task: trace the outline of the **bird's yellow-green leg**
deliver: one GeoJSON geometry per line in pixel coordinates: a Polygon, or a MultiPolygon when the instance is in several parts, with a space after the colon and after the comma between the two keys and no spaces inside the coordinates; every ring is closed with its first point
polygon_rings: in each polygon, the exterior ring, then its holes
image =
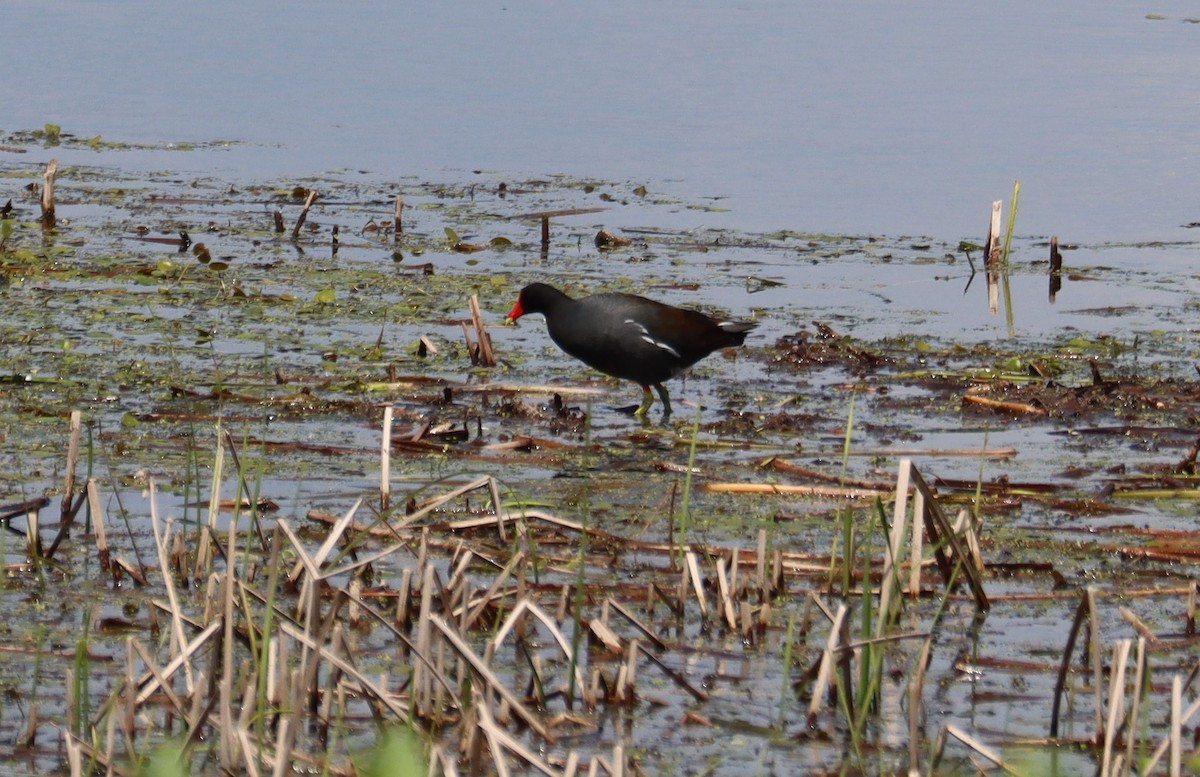
{"type": "Polygon", "coordinates": [[[664,417],[672,414],[672,408],[667,389],[661,384],[655,384],[655,387],[661,399],[664,406],[664,417]]]}
{"type": "Polygon", "coordinates": [[[648,386],[643,385],[643,401],[635,411],[633,415],[640,416],[646,415],[653,403],[653,397],[648,386]]]}
{"type": "MultiPolygon", "coordinates": [[[[646,415],[653,404],[653,397],[649,386],[643,385],[643,401],[633,413],[639,416],[646,415]]],[[[653,384],[664,406],[664,415],[669,416],[672,412],[668,391],[662,384],[653,384]]]]}

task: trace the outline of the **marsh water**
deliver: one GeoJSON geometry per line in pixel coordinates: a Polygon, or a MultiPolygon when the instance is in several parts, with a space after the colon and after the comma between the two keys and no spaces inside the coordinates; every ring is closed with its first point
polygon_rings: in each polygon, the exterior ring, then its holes
{"type": "MultiPolygon", "coordinates": [[[[742,479],[770,453],[835,468],[850,432],[854,475],[893,473],[897,449],[1012,448],[1016,457],[928,456],[917,463],[944,479],[1054,482],[1080,499],[1102,493],[1127,472],[1154,472],[1183,458],[1197,431],[1188,400],[1167,405],[1159,418],[1130,400],[1079,419],[1032,420],[968,413],[936,383],[945,372],[991,379],[1049,360],[1062,384],[1084,387],[1093,361],[1105,376],[1193,380],[1200,178],[1200,28],[1186,4],[716,3],[488,4],[465,9],[439,4],[15,3],[5,8],[0,49],[9,96],[0,107],[0,202],[13,197],[24,221],[37,212],[25,189],[52,156],[64,167],[58,237],[11,240],[37,260],[12,259],[0,327],[6,354],[4,479],[13,501],[60,486],[64,412],[88,412],[108,487],[125,492],[133,545],[146,535],[145,471],[164,479],[165,510],[187,517],[208,495],[185,471],[213,450],[211,416],[286,453],[263,456],[262,489],[298,522],[313,507],[337,514],[375,485],[379,402],[390,401],[413,430],[437,416],[478,421],[481,446],[521,436],[562,437],[568,451],[502,458],[449,448],[398,465],[394,489],[425,494],[431,482],[477,467],[573,515],[592,513],[616,531],[665,532],[657,516],[685,458],[693,413],[701,404],[705,442],[696,459],[707,480],[742,479]],[[743,355],[706,361],[677,392],[682,417],[645,429],[611,407],[634,401],[631,388],[600,381],[550,348],[539,322],[497,327],[523,282],[549,278],[576,289],[617,288],[758,318],[762,325],[743,355]],[[577,399],[586,430],[500,408],[476,397],[442,408],[442,383],[467,392],[490,382],[599,387],[600,399],[577,399]],[[962,240],[981,243],[993,199],[1009,211],[1013,181],[1022,181],[1010,286],[1013,316],[990,312],[962,240]],[[787,338],[822,321],[898,366],[885,378],[838,360],[793,370],[787,338]],[[481,376],[458,346],[467,291],[478,292],[504,365],[481,376]],[[269,210],[297,211],[292,186],[320,189],[311,238],[294,245],[269,234],[269,210]],[[186,229],[231,262],[219,279],[162,244],[139,241],[138,225],[161,237],[186,229]],[[555,219],[551,251],[538,252],[536,223],[509,218],[537,210],[592,207],[604,211],[555,219]],[[410,233],[397,247],[362,228],[388,220],[394,193],[406,196],[410,233]],[[255,405],[234,395],[270,396],[275,371],[294,376],[303,405],[255,405]],[[1045,263],[1051,234],[1065,245],[1064,289],[1049,298],[1045,263]],[[506,236],[516,247],[464,255],[450,250],[444,227],[477,244],[506,236]],[[602,255],[589,242],[600,226],[634,238],[632,249],[602,255]],[[414,357],[412,343],[426,334],[442,349],[433,359],[414,357]],[[55,123],[70,139],[51,143],[27,134],[55,123]],[[346,236],[336,257],[327,248],[333,223],[346,236]],[[408,267],[426,261],[437,273],[422,282],[408,267]]],[[[716,728],[679,734],[686,697],[636,711],[595,739],[626,739],[654,771],[692,773],[697,758],[713,773],[783,773],[834,768],[842,748],[803,731],[798,705],[780,703],[778,666],[728,637],[692,666],[704,670],[737,652],[743,664],[700,711],[716,728]]],[[[1060,653],[1074,599],[1025,606],[1018,597],[980,623],[963,604],[945,628],[929,732],[948,720],[1010,745],[1044,736],[1051,675],[1016,663],[1060,653]]],[[[1119,561],[1106,529],[1194,529],[1193,499],[1134,499],[1131,512],[1091,515],[1035,503],[997,514],[995,560],[1057,564],[1069,587],[1155,581],[1168,587],[1196,573],[1190,562],[1119,561]],[[1018,528],[1062,543],[1044,549],[1018,528]]],[[[786,498],[741,502],[709,495],[695,501],[705,539],[749,546],[756,526],[779,525],[779,542],[828,550],[833,505],[786,498]]],[[[1063,583],[1041,573],[995,584],[997,592],[1053,594],[1063,583]]],[[[6,699],[30,693],[27,661],[2,670],[6,699]]],[[[1180,608],[1173,598],[1138,614],[1171,633],[1180,608]]],[[[28,577],[12,572],[12,612],[31,612],[28,577]]],[[[1090,757],[1054,753],[1060,773],[1090,773],[1090,757]]],[[[54,744],[21,756],[29,774],[53,764],[54,744]]],[[[25,708],[9,706],[0,729],[15,738],[25,708]]],[[[66,578],[35,598],[79,598],[66,578]]],[[[1187,665],[1183,650],[1165,653],[1163,671],[1187,665]]],[[[22,549],[6,545],[6,564],[23,570],[22,549]]],[[[5,639],[28,647],[21,628],[5,639]]]]}
{"type": "Polygon", "coordinates": [[[233,144],[210,153],[130,154],[104,160],[124,168],[173,169],[237,179],[355,170],[373,180],[474,178],[475,170],[516,179],[556,174],[633,181],[691,199],[712,197],[727,213],[679,213],[678,226],[734,226],[738,229],[974,236],[986,225],[986,207],[1020,179],[1024,185],[1020,232],[1083,242],[1189,239],[1182,226],[1194,221],[1200,172],[1197,27],[1187,3],[1070,2],[985,4],[869,2],[835,6],[817,3],[608,3],[601,7],[550,2],[477,4],[468,9],[437,3],[297,3],[284,12],[236,3],[174,4],[17,1],[6,7],[2,59],[9,88],[0,127],[12,131],[53,123],[83,136],[100,135],[120,142],[233,144]]]}

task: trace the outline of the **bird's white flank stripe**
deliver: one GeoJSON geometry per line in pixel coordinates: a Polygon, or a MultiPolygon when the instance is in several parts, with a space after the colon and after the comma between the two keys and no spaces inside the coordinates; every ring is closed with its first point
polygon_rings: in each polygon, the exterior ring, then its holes
{"type": "Polygon", "coordinates": [[[632,319],[626,319],[624,323],[634,325],[641,333],[641,339],[648,343],[666,351],[676,358],[680,358],[680,354],[669,344],[656,340],[651,336],[645,326],[632,319]]]}

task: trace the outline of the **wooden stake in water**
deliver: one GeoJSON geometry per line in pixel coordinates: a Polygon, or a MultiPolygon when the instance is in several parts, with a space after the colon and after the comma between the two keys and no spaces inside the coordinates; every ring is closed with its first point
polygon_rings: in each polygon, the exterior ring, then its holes
{"type": "Polygon", "coordinates": [[[54,188],[58,165],[57,159],[51,159],[44,173],[41,201],[41,223],[44,229],[51,229],[55,227],[56,223],[54,188]]]}
{"type": "Polygon", "coordinates": [[[1058,240],[1057,236],[1052,236],[1050,242],[1050,265],[1049,288],[1049,301],[1052,305],[1055,302],[1057,293],[1061,288],[1062,281],[1061,276],[1062,260],[1062,256],[1059,250],[1058,240]]]}

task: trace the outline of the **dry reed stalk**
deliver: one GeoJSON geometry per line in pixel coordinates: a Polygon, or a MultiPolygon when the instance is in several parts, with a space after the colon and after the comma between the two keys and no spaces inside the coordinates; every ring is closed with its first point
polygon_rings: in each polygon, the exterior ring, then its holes
{"type": "Polygon", "coordinates": [[[235,501],[234,514],[232,520],[236,524],[240,509],[243,504],[248,507],[252,519],[251,524],[257,534],[261,548],[265,554],[268,548],[268,544],[258,517],[258,503],[249,498],[252,492],[244,476],[244,470],[241,464],[234,439],[228,430],[223,430],[226,446],[233,460],[234,468],[244,499],[235,501]]]}
{"type": "Polygon", "coordinates": [[[984,570],[975,566],[972,562],[972,556],[964,549],[962,539],[953,529],[941,509],[932,491],[925,482],[917,469],[913,467],[910,474],[913,486],[925,497],[924,523],[945,583],[949,584],[955,574],[951,560],[957,563],[967,581],[978,610],[984,612],[990,610],[990,603],[983,587],[982,576],[984,570]],[[943,538],[949,549],[949,553],[945,552],[942,547],[943,538]]]}
{"type": "MultiPolygon", "coordinates": [[[[412,524],[451,501],[481,488],[498,488],[494,478],[490,476],[482,476],[470,482],[424,502],[419,505],[418,509],[407,515],[401,520],[390,525],[393,530],[398,530],[412,524]]],[[[493,519],[489,518],[483,522],[490,523],[493,519]]]]}
{"type": "MultiPolygon", "coordinates": [[[[1138,727],[1146,668],[1146,651],[1147,641],[1139,636],[1137,643],[1137,651],[1135,661],[1135,675],[1133,683],[1133,694],[1131,702],[1131,709],[1124,728],[1130,732],[1135,732],[1138,727]]],[[[1124,762],[1123,776],[1128,777],[1134,762],[1134,746],[1138,737],[1134,735],[1127,735],[1126,740],[1126,748],[1124,762]]]]}
{"type": "MultiPolygon", "coordinates": [[[[106,533],[106,519],[99,495],[97,486],[94,479],[89,479],[86,486],[86,490],[90,513],[94,527],[98,555],[101,568],[107,572],[110,568],[111,562],[106,533]]],[[[164,577],[167,572],[164,568],[164,577]]]]}
{"type": "MultiPolygon", "coordinates": [[[[234,718],[235,703],[234,673],[238,663],[235,653],[236,634],[238,622],[235,616],[235,584],[238,534],[236,520],[230,520],[225,550],[226,570],[221,576],[221,606],[223,631],[221,648],[220,677],[218,686],[220,719],[225,727],[231,726],[234,718]]],[[[218,749],[220,762],[231,773],[237,773],[239,757],[236,738],[227,730],[225,736],[221,736],[218,749]]]]}
{"type": "Polygon", "coordinates": [[[1159,639],[1149,626],[1142,621],[1131,609],[1124,605],[1118,605],[1118,611],[1122,618],[1144,639],[1152,644],[1158,642],[1159,639]]]}
{"type": "Polygon", "coordinates": [[[280,631],[298,642],[315,656],[328,663],[336,670],[350,677],[359,687],[362,693],[384,707],[401,722],[409,723],[409,714],[405,706],[383,687],[367,677],[357,669],[349,658],[338,651],[324,646],[324,641],[319,641],[302,629],[283,619],[279,623],[280,631]]]}
{"type": "MultiPolygon", "coordinates": [[[[425,656],[432,656],[432,604],[435,570],[431,564],[427,564],[423,569],[420,606],[417,618],[417,626],[416,653],[425,656]]],[[[425,718],[431,713],[428,702],[431,695],[431,681],[429,672],[421,664],[414,664],[413,669],[412,687],[415,709],[419,717],[425,718]]]]}
{"type": "MultiPolygon", "coordinates": [[[[893,619],[892,600],[899,592],[899,578],[897,568],[905,535],[909,531],[908,504],[911,478],[913,467],[911,459],[905,458],[899,461],[895,491],[892,525],[882,571],[876,633],[884,633],[886,626],[893,619]]],[[[920,513],[915,512],[912,521],[914,526],[920,518],[920,513]]]]}
{"type": "Polygon", "coordinates": [[[705,691],[692,685],[683,675],[667,666],[651,651],[639,642],[636,648],[681,688],[695,699],[702,702],[707,701],[710,697],[705,691]]]}
{"type": "Polygon", "coordinates": [[[470,648],[470,647],[444,619],[437,615],[430,615],[428,619],[431,625],[439,631],[450,646],[467,661],[474,673],[488,685],[533,731],[550,744],[557,743],[557,738],[550,733],[536,716],[523,705],[518,697],[498,678],[490,670],[470,648]]]}
{"type": "Polygon", "coordinates": [[[969,555],[969,563],[976,569],[982,572],[985,568],[979,537],[979,530],[976,519],[965,508],[960,510],[952,529],[955,534],[964,537],[969,555]]]}
{"type": "Polygon", "coordinates": [[[31,560],[38,564],[43,556],[40,539],[40,528],[39,524],[40,514],[37,510],[31,510],[25,513],[26,519],[26,536],[27,552],[31,560]]]}
{"type": "Polygon", "coordinates": [[[134,637],[130,636],[126,638],[126,654],[124,682],[123,691],[124,703],[120,709],[120,732],[123,737],[123,743],[126,754],[135,752],[135,744],[137,711],[140,704],[138,700],[137,686],[134,667],[135,653],[129,646],[134,637]]]}
{"type": "Polygon", "coordinates": [[[479,354],[479,365],[487,367],[493,367],[497,364],[489,333],[488,334],[479,304],[477,295],[473,294],[468,299],[472,323],[474,328],[478,344],[479,354]]]}
{"type": "Polygon", "coordinates": [[[1002,201],[993,201],[984,252],[984,260],[986,272],[986,286],[989,312],[996,315],[999,310],[999,264],[1001,248],[999,244],[1002,206],[1002,201]]]}
{"type": "Polygon", "coordinates": [[[933,639],[932,634],[925,639],[916,662],[916,674],[909,679],[908,717],[909,757],[909,774],[919,774],[919,743],[924,740],[921,723],[922,714],[924,710],[923,699],[924,684],[932,647],[933,639]]]}
{"type": "Polygon", "coordinates": [[[770,587],[768,586],[766,574],[767,566],[767,547],[768,535],[766,529],[760,529],[758,533],[757,542],[756,571],[758,595],[760,603],[768,600],[771,594],[770,587]]]}
{"type": "Polygon", "coordinates": [[[1113,650],[1113,661],[1107,698],[1107,718],[1105,728],[1096,732],[1097,741],[1103,742],[1103,751],[1100,774],[1108,777],[1118,772],[1113,763],[1113,749],[1121,719],[1124,712],[1125,677],[1131,643],[1127,638],[1116,641],[1113,650]]]}
{"type": "MultiPolygon", "coordinates": [[[[517,604],[490,641],[490,645],[495,649],[499,649],[502,645],[508,634],[527,612],[543,624],[554,640],[565,659],[570,660],[572,656],[572,651],[569,642],[553,618],[540,607],[529,599],[521,598],[517,604]]],[[[580,667],[576,663],[575,672],[575,683],[578,688],[584,688],[584,679],[580,667]]],[[[590,710],[594,703],[594,699],[585,697],[583,701],[590,710]]]]}
{"type": "Polygon", "coordinates": [[[390,454],[394,408],[390,403],[384,409],[383,424],[381,437],[380,462],[380,493],[381,509],[386,512],[390,506],[390,454]]]}
{"type": "MultiPolygon", "coordinates": [[[[923,521],[917,519],[926,513],[925,494],[918,489],[914,489],[913,498],[913,521],[910,542],[908,592],[911,597],[915,598],[920,596],[921,590],[921,575],[923,563],[925,534],[923,521]]],[[[893,549],[894,554],[899,549],[893,549]]],[[[898,555],[893,557],[898,559],[898,555]]]]}
{"type": "MultiPolygon", "coordinates": [[[[187,642],[181,617],[182,612],[169,565],[165,538],[170,534],[171,522],[168,520],[167,529],[163,530],[157,507],[156,481],[151,477],[148,482],[148,491],[151,523],[157,556],[169,605],[166,610],[170,616],[170,652],[174,653],[182,651],[187,642]]],[[[195,688],[190,666],[185,665],[186,688],[189,696],[195,692],[195,688]]]]}
{"type": "Polygon", "coordinates": [[[68,733],[64,739],[67,756],[68,774],[72,777],[82,777],[83,773],[83,750],[73,734],[68,733]]]}
{"type": "Polygon", "coordinates": [[[1141,765],[1140,774],[1154,774],[1159,761],[1170,751],[1168,770],[1171,777],[1180,777],[1182,762],[1182,730],[1200,710],[1200,698],[1184,709],[1182,703],[1183,688],[1187,685],[1179,675],[1174,675],[1172,681],[1172,690],[1169,713],[1168,732],[1147,761],[1141,765]]]}
{"type": "Polygon", "coordinates": [[[81,430],[81,412],[76,410],[71,412],[69,418],[69,438],[66,467],[64,477],[63,494],[60,509],[60,522],[68,523],[68,516],[72,515],[71,506],[74,497],[75,481],[75,476],[78,460],[81,430]]]}
{"type": "Polygon", "coordinates": [[[402,573],[401,584],[397,598],[395,624],[396,629],[407,629],[411,622],[411,614],[412,608],[411,604],[412,593],[411,589],[412,579],[412,568],[405,567],[402,573]]]}
{"type": "Polygon", "coordinates": [[[718,588],[718,596],[722,612],[725,617],[727,626],[732,630],[737,630],[737,618],[730,591],[730,585],[727,579],[725,559],[721,556],[716,563],[716,572],[718,588]]]}
{"type": "Polygon", "coordinates": [[[51,159],[47,165],[43,177],[43,184],[40,201],[41,209],[41,224],[44,229],[53,229],[56,225],[55,186],[58,164],[58,159],[51,159]]]}
{"type": "Polygon", "coordinates": [[[297,240],[301,229],[307,218],[309,211],[318,195],[315,190],[309,190],[307,194],[306,200],[301,212],[293,228],[291,236],[293,240],[297,240]]]}
{"type": "Polygon", "coordinates": [[[699,606],[702,622],[707,622],[708,618],[707,604],[703,592],[703,588],[697,556],[694,551],[688,550],[685,554],[685,568],[681,582],[680,601],[686,597],[687,584],[690,583],[699,606]]]}
{"type": "Polygon", "coordinates": [[[620,638],[602,621],[598,619],[591,619],[587,621],[587,627],[594,637],[611,653],[616,654],[622,651],[620,638]]]}
{"type": "Polygon", "coordinates": [[[614,610],[627,620],[632,626],[640,632],[648,639],[653,642],[658,649],[667,650],[667,643],[658,636],[647,626],[638,619],[627,609],[614,599],[610,597],[605,600],[606,605],[614,610]]]}
{"type": "MultiPolygon", "coordinates": [[[[835,484],[842,487],[851,487],[867,489],[883,492],[890,492],[892,485],[884,482],[850,477],[843,474],[830,473],[817,469],[803,466],[776,456],[771,457],[758,463],[759,467],[769,467],[773,470],[796,476],[835,484]]],[[[978,454],[977,450],[973,453],[978,454]]]]}
{"type": "Polygon", "coordinates": [[[1085,590],[1085,597],[1088,602],[1088,617],[1087,626],[1089,638],[1086,644],[1086,650],[1092,664],[1095,710],[1095,730],[1098,736],[1103,730],[1103,672],[1099,625],[1099,612],[1096,602],[1096,590],[1089,585],[1085,590]]]}
{"type": "Polygon", "coordinates": [[[945,733],[957,739],[969,748],[1006,771],[1011,771],[1007,763],[998,752],[986,746],[955,725],[949,724],[942,729],[945,733]]]}
{"type": "MultiPolygon", "coordinates": [[[[173,689],[168,679],[162,672],[153,658],[139,640],[131,637],[127,644],[127,649],[134,650],[147,669],[152,679],[156,684],[159,691],[164,694],[181,719],[186,719],[188,714],[184,701],[173,689]]],[[[192,694],[189,690],[189,699],[192,694]]]]}
{"type": "Polygon", "coordinates": [[[887,492],[868,489],[844,488],[828,486],[813,486],[761,483],[720,482],[699,484],[700,490],[717,493],[795,495],[848,499],[867,499],[886,496],[887,492]]]}
{"type": "Polygon", "coordinates": [[[492,719],[488,704],[479,704],[480,720],[480,726],[484,727],[486,737],[514,753],[532,767],[549,777],[561,777],[561,773],[537,754],[507,732],[492,719]]]}
{"type": "MultiPolygon", "coordinates": [[[[219,512],[221,483],[223,478],[224,456],[224,437],[218,433],[212,466],[212,476],[207,520],[205,526],[212,531],[216,529],[219,512]]],[[[211,565],[212,539],[208,532],[201,531],[192,580],[200,581],[206,577],[205,572],[211,565]]]]}
{"type": "Polygon", "coordinates": [[[1046,416],[1049,412],[1043,407],[1027,403],[996,400],[990,398],[968,393],[963,395],[962,400],[965,403],[978,405],[991,410],[1008,412],[1019,415],[1029,415],[1046,416]]]}
{"type": "Polygon", "coordinates": [[[1170,751],[1169,768],[1171,777],[1180,777],[1181,773],[1182,749],[1182,726],[1183,722],[1182,707],[1182,689],[1179,675],[1175,675],[1172,680],[1172,688],[1170,712],[1169,734],[1168,738],[1170,751]]]}
{"type": "Polygon", "coordinates": [[[500,736],[503,731],[495,722],[486,699],[478,707],[479,720],[478,726],[488,744],[491,757],[491,764],[500,777],[509,777],[510,773],[500,736]]]}
{"type": "Polygon", "coordinates": [[[636,681],[637,657],[639,653],[639,639],[630,639],[626,653],[626,659],[622,667],[621,682],[618,688],[618,699],[622,702],[628,704],[633,703],[636,698],[636,681]]]}
{"type": "Polygon", "coordinates": [[[817,718],[823,706],[828,692],[832,693],[834,686],[833,673],[836,667],[843,624],[847,616],[847,608],[843,603],[838,609],[831,622],[830,632],[820,660],[817,676],[814,682],[807,717],[807,724],[810,728],[815,727],[817,718]]]}
{"type": "Polygon", "coordinates": [[[397,194],[395,200],[393,221],[394,239],[398,242],[403,233],[403,228],[402,215],[404,208],[404,199],[402,195],[397,194]]]}
{"type": "Polygon", "coordinates": [[[492,604],[501,596],[500,590],[504,583],[512,576],[513,572],[523,564],[526,558],[524,551],[518,550],[494,579],[483,595],[477,598],[477,602],[474,606],[470,606],[470,602],[464,602],[463,609],[468,610],[464,622],[465,629],[472,627],[486,608],[492,604]]]}

